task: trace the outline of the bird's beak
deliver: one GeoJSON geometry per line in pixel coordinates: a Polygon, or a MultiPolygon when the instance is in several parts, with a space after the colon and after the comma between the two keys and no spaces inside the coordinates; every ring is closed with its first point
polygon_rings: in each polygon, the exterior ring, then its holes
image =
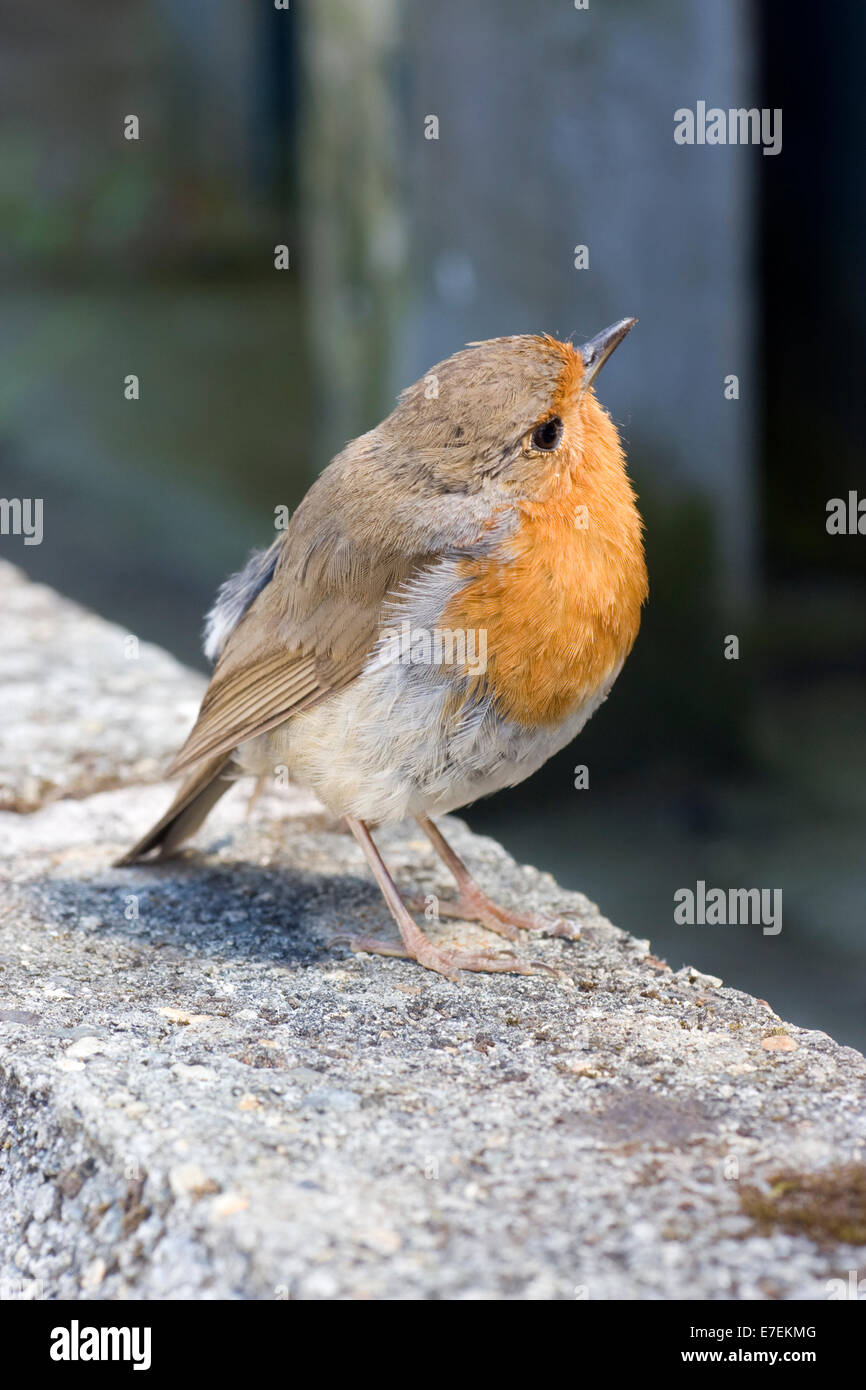
{"type": "Polygon", "coordinates": [[[625,318],[613,324],[589,340],[579,349],[585,366],[585,371],[581,386],[581,394],[588,388],[605,362],[637,322],[637,318],[625,318]]]}

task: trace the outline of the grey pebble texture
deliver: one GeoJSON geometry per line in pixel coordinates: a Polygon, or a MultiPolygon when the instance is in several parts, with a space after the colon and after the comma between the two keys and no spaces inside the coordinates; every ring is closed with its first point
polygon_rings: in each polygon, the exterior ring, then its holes
{"type": "MultiPolygon", "coordinates": [[[[0,822],[0,1296],[95,1299],[757,1299],[828,1298],[828,1282],[864,1265],[866,1248],[756,1227],[739,1203],[742,1184],[763,1188],[780,1168],[809,1172],[864,1160],[866,1063],[859,1053],[777,1018],[769,1005],[686,967],[671,969],[589,903],[451,819],[452,840],[494,898],[571,917],[582,928],[579,942],[535,937],[517,949],[555,972],[530,976],[466,976],[457,986],[405,960],[352,954],[340,940],[357,931],[391,935],[390,919],[353,840],[303,791],[270,789],[248,809],[250,786],[242,783],[220,803],[186,855],[159,867],[112,868],[112,860],[166,807],[171,789],[154,781],[191,721],[203,681],[151,647],[125,656],[124,633],[3,566],[2,680],[6,704],[0,822]]],[[[382,833],[382,852],[404,890],[443,898],[452,886],[416,827],[382,833]]],[[[442,922],[430,931],[464,943],[504,944],[467,924],[442,922]]]]}

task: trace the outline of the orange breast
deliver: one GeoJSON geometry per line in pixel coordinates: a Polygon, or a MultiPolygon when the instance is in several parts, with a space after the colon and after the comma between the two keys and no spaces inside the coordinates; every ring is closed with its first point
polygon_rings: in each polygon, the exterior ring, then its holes
{"type": "Polygon", "coordinates": [[[462,562],[467,585],[450,603],[442,620],[447,627],[487,630],[487,671],[476,679],[476,693],[489,690],[503,714],[525,725],[556,725],[613,677],[636,640],[647,583],[639,513],[620,457],[619,466],[566,472],[543,501],[520,503],[520,529],[495,555],[462,562]]]}

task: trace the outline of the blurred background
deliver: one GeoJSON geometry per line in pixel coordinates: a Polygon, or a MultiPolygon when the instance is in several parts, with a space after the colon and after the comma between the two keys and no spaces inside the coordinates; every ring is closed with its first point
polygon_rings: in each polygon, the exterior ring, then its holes
{"type": "Polygon", "coordinates": [[[528,783],[466,812],[470,824],[592,897],[617,924],[650,940],[675,969],[685,961],[768,1000],[784,1017],[866,1046],[866,535],[827,535],[827,500],[866,490],[863,369],[866,328],[866,183],[862,176],[866,10],[844,0],[831,7],[738,0],[609,0],[580,11],[567,0],[437,0],[294,0],[286,10],[267,0],[85,0],[50,10],[0,0],[0,273],[0,493],[45,499],[43,545],[0,536],[5,558],[200,668],[200,620],[222,578],[273,536],[274,507],[295,504],[334,451],[387,413],[397,391],[470,339],[541,330],[581,341],[625,314],[641,323],[600,378],[599,395],[623,431],[646,522],[651,597],[640,638],[611,698],[574,745],[528,783]],[[674,144],[674,110],[710,105],[783,108],[783,152],[674,144]],[[771,938],[755,926],[677,926],[673,893],[702,879],[710,886],[783,889],[783,933],[771,938]],[[589,767],[589,790],[574,790],[574,765],[589,767]],[[140,399],[124,399],[124,377],[139,377],[140,399]],[[740,637],[739,661],[723,657],[729,634],[740,637]],[[289,270],[274,268],[276,245],[288,247],[289,270]],[[139,139],[123,137],[127,116],[138,116],[139,139]],[[575,247],[587,247],[588,267],[575,268],[575,247]]]}

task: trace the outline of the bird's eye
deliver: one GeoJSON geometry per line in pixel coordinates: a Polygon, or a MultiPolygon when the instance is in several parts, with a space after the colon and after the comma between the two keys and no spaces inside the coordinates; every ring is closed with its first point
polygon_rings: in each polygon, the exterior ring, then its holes
{"type": "Polygon", "coordinates": [[[536,427],[533,432],[531,438],[532,447],[542,451],[551,451],[557,447],[562,437],[563,425],[560,417],[554,416],[536,427]]]}

